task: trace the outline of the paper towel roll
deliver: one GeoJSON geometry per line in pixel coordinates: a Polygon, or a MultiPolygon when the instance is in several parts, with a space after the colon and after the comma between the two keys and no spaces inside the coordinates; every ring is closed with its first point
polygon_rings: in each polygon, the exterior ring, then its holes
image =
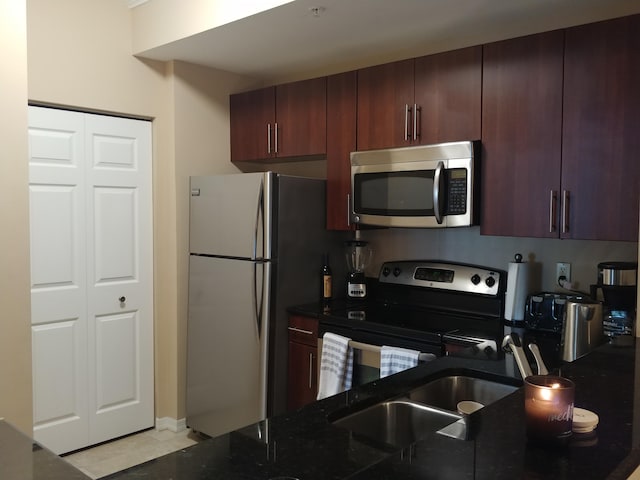
{"type": "Polygon", "coordinates": [[[522,321],[524,318],[525,307],[527,296],[529,292],[529,264],[526,262],[519,262],[510,262],[508,270],[506,295],[505,316],[506,320],[522,321]]]}

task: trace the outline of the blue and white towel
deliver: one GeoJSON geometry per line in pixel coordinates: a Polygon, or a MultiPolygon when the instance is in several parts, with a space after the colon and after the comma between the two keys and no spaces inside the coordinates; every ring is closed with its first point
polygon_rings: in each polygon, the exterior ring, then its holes
{"type": "Polygon", "coordinates": [[[380,379],[399,372],[417,366],[420,354],[419,351],[404,348],[387,346],[382,346],[380,356],[380,379]]]}
{"type": "Polygon", "coordinates": [[[349,345],[349,338],[327,332],[323,336],[323,340],[321,356],[319,383],[317,399],[319,400],[326,397],[331,396],[351,388],[352,383],[353,361],[353,350],[349,345]]]}

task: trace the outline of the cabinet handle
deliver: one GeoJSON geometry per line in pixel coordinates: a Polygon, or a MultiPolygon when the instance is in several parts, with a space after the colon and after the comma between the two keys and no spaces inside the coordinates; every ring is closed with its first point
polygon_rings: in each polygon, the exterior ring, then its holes
{"type": "Polygon", "coordinates": [[[301,333],[309,335],[313,335],[313,332],[308,330],[301,329],[294,327],[289,326],[288,329],[289,330],[294,332],[301,333]]]}
{"type": "Polygon", "coordinates": [[[351,227],[351,198],[350,194],[347,194],[347,226],[351,227]]]}
{"type": "Polygon", "coordinates": [[[272,124],[268,123],[267,130],[267,143],[268,149],[267,153],[270,154],[271,154],[271,125],[272,124]]]}
{"type": "Polygon", "coordinates": [[[313,354],[311,353],[309,353],[309,382],[308,384],[310,390],[312,387],[313,364],[313,354]]]}
{"type": "Polygon", "coordinates": [[[570,210],[570,192],[567,190],[563,190],[562,214],[562,233],[564,234],[569,232],[570,214],[569,216],[570,210]]]}
{"type": "Polygon", "coordinates": [[[413,140],[416,141],[419,135],[418,134],[418,121],[417,119],[418,115],[418,111],[421,109],[416,105],[418,104],[414,104],[414,108],[413,117],[414,118],[413,125],[413,140]]]}
{"type": "Polygon", "coordinates": [[[408,132],[409,124],[409,105],[405,103],[405,117],[404,136],[404,140],[407,141],[409,140],[409,130],[408,132]]]}
{"type": "Polygon", "coordinates": [[[277,154],[278,152],[278,126],[277,121],[274,125],[274,153],[277,154]]]}
{"type": "Polygon", "coordinates": [[[550,190],[549,211],[549,232],[553,234],[556,230],[557,206],[557,192],[554,190],[550,190]]]}

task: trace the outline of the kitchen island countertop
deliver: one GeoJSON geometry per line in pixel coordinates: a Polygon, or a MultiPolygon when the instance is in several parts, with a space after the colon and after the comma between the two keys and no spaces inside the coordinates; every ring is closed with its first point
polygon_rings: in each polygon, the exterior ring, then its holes
{"type": "Polygon", "coordinates": [[[39,444],[4,420],[0,420],[0,479],[5,480],[90,480],[90,478],[70,464],[39,444]]]}
{"type": "Polygon", "coordinates": [[[640,379],[636,380],[637,349],[640,345],[639,340],[636,347],[618,348],[607,345],[576,361],[563,367],[561,373],[576,382],[576,405],[596,412],[601,420],[594,434],[574,435],[568,448],[545,448],[528,444],[525,431],[522,389],[472,414],[473,432],[472,440],[460,440],[432,434],[403,450],[376,446],[330,423],[327,417],[336,412],[347,412],[400,394],[446,372],[463,373],[469,369],[489,375],[509,375],[513,368],[510,356],[505,360],[489,361],[443,358],[311,404],[296,411],[274,417],[109,476],[109,480],[124,480],[144,478],[186,480],[212,478],[237,479],[271,479],[284,477],[303,480],[324,479],[425,479],[429,478],[524,479],[558,478],[563,479],[626,479],[636,468],[640,459],[638,444],[640,440],[640,394],[640,379]]]}

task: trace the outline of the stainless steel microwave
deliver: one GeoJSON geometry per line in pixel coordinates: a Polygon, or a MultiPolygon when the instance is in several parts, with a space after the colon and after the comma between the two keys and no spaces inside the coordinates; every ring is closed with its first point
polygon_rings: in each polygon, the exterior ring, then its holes
{"type": "Polygon", "coordinates": [[[464,141],[429,145],[354,152],[350,154],[351,166],[351,194],[350,199],[351,219],[355,224],[393,227],[434,228],[468,226],[477,224],[478,218],[479,180],[479,163],[480,141],[464,141]]]}

